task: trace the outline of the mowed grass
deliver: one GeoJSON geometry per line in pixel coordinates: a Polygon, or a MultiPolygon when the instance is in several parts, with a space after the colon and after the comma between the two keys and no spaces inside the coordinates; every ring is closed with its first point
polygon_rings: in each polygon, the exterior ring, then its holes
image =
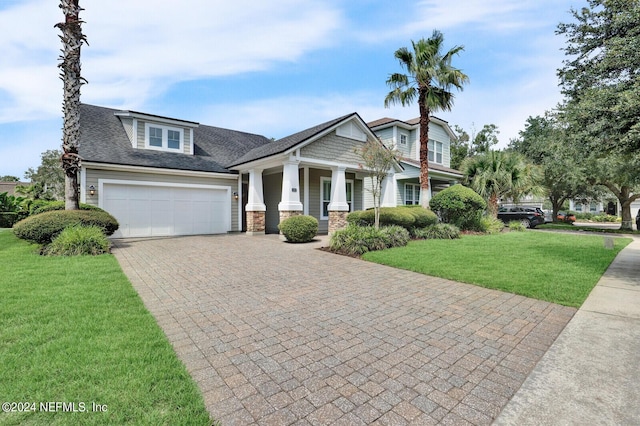
{"type": "Polygon", "coordinates": [[[614,238],[614,249],[605,249],[603,236],[581,235],[528,231],[476,236],[465,236],[457,240],[432,240],[412,241],[405,247],[366,253],[363,258],[370,261],[425,274],[477,285],[573,307],[579,307],[620,250],[631,242],[631,238],[614,238]]]}
{"type": "Polygon", "coordinates": [[[210,425],[211,421],[197,387],[176,355],[165,336],[111,255],[74,257],[44,257],[37,254],[38,247],[19,240],[8,230],[0,230],[0,402],[36,403],[35,412],[12,413],[0,412],[0,425],[113,425],[117,424],[180,425],[210,425]],[[40,402],[59,402],[76,404],[57,408],[57,412],[42,412],[40,402]],[[62,412],[73,408],[80,411],[83,403],[85,412],[62,412]],[[106,412],[92,412],[94,408],[106,408],[106,412]]]}

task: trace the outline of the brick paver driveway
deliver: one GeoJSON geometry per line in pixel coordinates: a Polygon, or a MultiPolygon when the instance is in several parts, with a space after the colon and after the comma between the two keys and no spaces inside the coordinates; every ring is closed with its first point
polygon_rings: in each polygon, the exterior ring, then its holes
{"type": "Polygon", "coordinates": [[[269,424],[279,425],[300,424],[462,424],[489,425],[573,315],[576,310],[526,298],[395,269],[316,250],[312,246],[285,244],[277,236],[255,237],[227,235],[116,242],[114,254],[203,392],[205,403],[212,416],[224,425],[269,424]]]}

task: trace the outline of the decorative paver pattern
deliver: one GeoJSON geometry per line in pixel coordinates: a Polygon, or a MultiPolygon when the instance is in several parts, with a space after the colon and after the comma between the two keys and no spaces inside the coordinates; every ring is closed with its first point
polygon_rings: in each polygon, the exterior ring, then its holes
{"type": "Polygon", "coordinates": [[[154,315],[201,390],[209,413],[224,425],[431,424],[490,425],[577,310],[519,296],[378,265],[313,249],[313,245],[286,244],[276,236],[227,235],[115,241],[114,253],[150,312],[154,315]]]}

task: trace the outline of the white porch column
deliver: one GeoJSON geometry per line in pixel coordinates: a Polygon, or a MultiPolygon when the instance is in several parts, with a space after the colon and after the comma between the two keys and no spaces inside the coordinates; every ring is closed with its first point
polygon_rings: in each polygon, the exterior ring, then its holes
{"type": "Polygon", "coordinates": [[[346,218],[349,211],[349,207],[346,196],[346,186],[345,167],[334,167],[332,170],[331,193],[331,201],[328,206],[329,219],[328,224],[328,232],[330,234],[337,230],[345,228],[347,224],[346,218]]]}
{"type": "Polygon", "coordinates": [[[265,234],[265,226],[266,206],[264,203],[263,190],[262,173],[262,169],[251,169],[249,172],[249,177],[248,200],[246,207],[247,225],[247,234],[252,235],[261,234],[265,234]]]}
{"type": "Polygon", "coordinates": [[[266,211],[266,206],[264,203],[263,193],[262,170],[260,169],[251,169],[249,172],[248,198],[246,207],[246,211],[266,211]]]}
{"type": "Polygon", "coordinates": [[[397,193],[396,195],[397,185],[395,175],[391,174],[387,174],[387,176],[383,179],[381,187],[381,198],[380,207],[395,207],[397,203],[397,193]]]}
{"type": "Polygon", "coordinates": [[[349,207],[346,196],[346,188],[345,167],[334,167],[332,170],[331,193],[331,201],[328,206],[328,211],[349,211],[349,207]]]}
{"type": "Polygon", "coordinates": [[[283,163],[283,175],[281,200],[278,206],[278,210],[282,212],[285,211],[303,211],[303,206],[300,200],[299,175],[298,161],[288,160],[283,163]]]}

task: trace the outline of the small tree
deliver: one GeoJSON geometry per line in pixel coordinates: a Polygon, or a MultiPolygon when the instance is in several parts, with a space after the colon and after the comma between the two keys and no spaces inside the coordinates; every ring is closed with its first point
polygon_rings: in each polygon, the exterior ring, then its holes
{"type": "Polygon", "coordinates": [[[371,191],[373,198],[375,217],[374,225],[376,229],[379,228],[380,214],[380,209],[383,181],[387,176],[389,172],[397,162],[398,152],[394,147],[387,147],[379,140],[368,139],[362,148],[356,150],[356,152],[362,159],[364,163],[359,166],[367,171],[372,181],[372,186],[369,190],[371,191]]]}

